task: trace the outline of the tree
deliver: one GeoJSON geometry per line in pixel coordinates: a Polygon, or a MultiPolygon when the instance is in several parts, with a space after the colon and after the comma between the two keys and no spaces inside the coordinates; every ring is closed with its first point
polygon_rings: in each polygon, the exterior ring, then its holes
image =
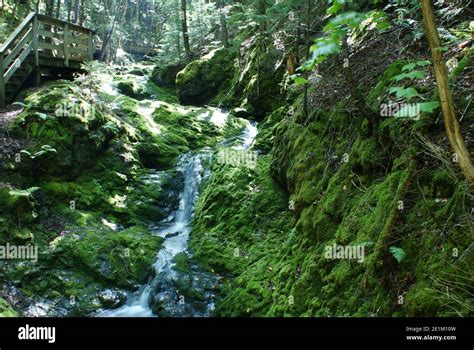
{"type": "Polygon", "coordinates": [[[221,41],[225,48],[227,48],[231,45],[229,45],[229,41],[227,23],[226,15],[224,9],[224,0],[217,0],[217,5],[219,10],[220,18],[220,33],[221,41]]]}
{"type": "Polygon", "coordinates": [[[188,61],[191,60],[192,56],[189,35],[187,17],[187,0],[181,0],[181,9],[182,15],[181,19],[182,23],[182,27],[183,43],[185,51],[186,58],[188,61]]]}
{"type": "Polygon", "coordinates": [[[123,0],[115,6],[115,10],[113,22],[108,31],[106,31],[105,37],[102,44],[100,59],[102,60],[106,60],[108,49],[109,44],[115,32],[117,26],[119,26],[126,12],[127,6],[127,0],[123,0]]]}
{"type": "Polygon", "coordinates": [[[56,18],[60,19],[58,18],[60,18],[61,4],[61,0],[57,0],[56,13],[56,18]]]}
{"type": "Polygon", "coordinates": [[[53,17],[54,13],[54,0],[46,0],[45,3],[45,14],[48,16],[53,17]]]}
{"type": "Polygon", "coordinates": [[[455,153],[461,168],[467,180],[474,185],[474,168],[467,148],[462,135],[459,122],[456,116],[452,95],[449,86],[448,76],[446,64],[443,57],[442,48],[438,31],[436,25],[436,20],[433,7],[431,0],[421,0],[424,25],[428,41],[431,49],[437,84],[443,115],[444,124],[449,141],[455,153]]]}
{"type": "Polygon", "coordinates": [[[75,0],[74,5],[74,12],[73,23],[77,23],[78,22],[79,12],[79,7],[80,5],[79,0],[75,0]]]}
{"type": "Polygon", "coordinates": [[[266,6],[266,0],[258,0],[257,3],[257,13],[259,17],[259,23],[261,31],[263,32],[267,31],[267,27],[266,12],[267,11],[266,6]]]}

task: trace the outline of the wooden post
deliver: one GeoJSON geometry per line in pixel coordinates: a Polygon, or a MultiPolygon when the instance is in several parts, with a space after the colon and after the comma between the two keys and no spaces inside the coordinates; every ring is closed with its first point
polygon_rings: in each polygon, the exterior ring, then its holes
{"type": "Polygon", "coordinates": [[[64,27],[63,31],[64,37],[64,63],[66,67],[69,67],[69,28],[68,24],[65,24],[64,27]]]}
{"type": "Polygon", "coordinates": [[[91,62],[94,58],[93,56],[94,52],[93,38],[92,31],[89,31],[88,36],[88,57],[91,62]]]}
{"type": "Polygon", "coordinates": [[[33,39],[34,61],[34,82],[35,86],[39,86],[41,82],[41,74],[39,62],[38,41],[38,20],[36,15],[33,21],[33,39]]]}
{"type": "Polygon", "coordinates": [[[4,52],[0,53],[0,108],[2,108],[6,106],[6,97],[4,75],[4,60],[3,53],[4,52]]]}

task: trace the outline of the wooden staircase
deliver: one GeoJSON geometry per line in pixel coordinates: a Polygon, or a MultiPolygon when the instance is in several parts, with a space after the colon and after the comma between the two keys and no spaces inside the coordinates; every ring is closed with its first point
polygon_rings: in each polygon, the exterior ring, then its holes
{"type": "Polygon", "coordinates": [[[29,77],[34,76],[34,85],[39,86],[42,74],[49,71],[69,71],[80,70],[82,63],[93,60],[93,53],[94,49],[93,40],[94,31],[75,24],[31,12],[0,47],[0,108],[5,107],[7,103],[11,102],[29,77]]]}

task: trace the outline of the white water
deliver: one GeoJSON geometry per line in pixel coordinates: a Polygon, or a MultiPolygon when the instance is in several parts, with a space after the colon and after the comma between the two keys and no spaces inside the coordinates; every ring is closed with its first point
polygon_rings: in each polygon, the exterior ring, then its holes
{"type": "MultiPolygon", "coordinates": [[[[180,296],[175,287],[174,281],[180,277],[173,267],[173,259],[180,253],[188,253],[188,244],[190,232],[190,224],[194,214],[195,204],[199,194],[199,189],[204,175],[203,161],[210,159],[211,152],[203,152],[197,155],[187,154],[179,158],[177,170],[183,174],[184,180],[184,188],[180,196],[180,205],[174,216],[173,222],[163,229],[153,231],[153,233],[165,239],[154,265],[154,277],[138,291],[130,296],[126,304],[117,309],[104,311],[96,316],[103,317],[151,317],[155,316],[150,306],[153,301],[158,301],[171,316],[207,316],[209,311],[213,309],[212,300],[208,303],[205,311],[194,310],[191,306],[179,303],[180,296]]],[[[234,146],[235,149],[248,149],[252,144],[257,134],[257,127],[249,122],[243,134],[239,139],[241,144],[234,146]]],[[[205,275],[200,274],[193,279],[197,281],[207,279],[205,275]]]]}

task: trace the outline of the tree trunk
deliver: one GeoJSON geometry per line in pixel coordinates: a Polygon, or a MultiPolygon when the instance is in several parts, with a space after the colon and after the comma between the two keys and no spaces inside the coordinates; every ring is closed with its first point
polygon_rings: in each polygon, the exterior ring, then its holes
{"type": "MultiPolygon", "coordinates": [[[[54,13],[54,0],[46,0],[45,3],[45,14],[48,16],[53,17],[54,13]]],[[[47,31],[52,31],[53,28],[49,25],[45,25],[44,28],[47,31]]],[[[52,43],[52,39],[48,37],[46,37],[45,40],[46,43],[52,43]]],[[[51,49],[50,51],[49,49],[48,52],[52,53],[51,49]]]]}
{"type": "Polygon", "coordinates": [[[441,47],[440,39],[436,25],[436,21],[433,6],[430,0],[421,0],[424,24],[427,37],[432,53],[435,72],[445,128],[449,141],[454,152],[460,167],[469,183],[474,185],[474,169],[469,152],[465,144],[461,131],[459,122],[457,118],[452,96],[449,85],[448,74],[441,47]]]}
{"type": "Polygon", "coordinates": [[[79,18],[79,25],[83,27],[86,19],[86,13],[85,4],[84,0],[80,0],[79,18]]]}
{"type": "MultiPolygon", "coordinates": [[[[311,0],[307,0],[306,26],[305,37],[305,45],[307,52],[306,59],[309,59],[311,54],[309,49],[311,37],[310,34],[312,15],[312,7],[311,0]]],[[[306,121],[309,121],[309,93],[308,88],[309,90],[309,84],[305,84],[303,108],[304,116],[306,121]]],[[[304,77],[307,81],[309,78],[309,72],[305,70],[304,77]]]]}
{"type": "Polygon", "coordinates": [[[46,7],[45,10],[45,14],[48,16],[53,17],[54,13],[54,0],[46,0],[45,3],[46,7]]]}
{"type": "Polygon", "coordinates": [[[225,48],[229,48],[229,41],[228,34],[227,21],[226,16],[224,10],[224,0],[218,0],[218,6],[220,14],[220,18],[221,36],[221,41],[225,48]]]}
{"type": "Polygon", "coordinates": [[[186,1],[188,0],[181,0],[181,4],[182,18],[181,17],[182,24],[183,44],[184,46],[186,58],[188,61],[191,60],[192,55],[191,50],[189,36],[187,18],[187,6],[186,1]]]}
{"type": "Polygon", "coordinates": [[[58,18],[60,18],[61,4],[61,0],[57,0],[56,13],[56,18],[60,19],[58,18]]]}
{"type": "Polygon", "coordinates": [[[77,23],[78,22],[79,12],[79,0],[75,0],[74,5],[74,12],[73,23],[77,23]]]}
{"type": "Polygon", "coordinates": [[[265,32],[267,29],[267,22],[265,18],[266,14],[266,0],[258,0],[257,7],[257,12],[259,16],[262,16],[262,19],[259,20],[260,24],[260,28],[262,32],[265,32]]]}
{"type": "Polygon", "coordinates": [[[106,56],[107,50],[108,52],[107,48],[112,38],[115,31],[115,28],[120,25],[125,14],[127,7],[127,0],[123,0],[122,2],[116,5],[114,20],[110,30],[107,33],[104,39],[101,50],[100,61],[104,61],[106,56]]]}
{"type": "Polygon", "coordinates": [[[67,21],[70,22],[71,22],[72,3],[73,0],[67,0],[67,7],[66,5],[67,11],[67,21]]]}

